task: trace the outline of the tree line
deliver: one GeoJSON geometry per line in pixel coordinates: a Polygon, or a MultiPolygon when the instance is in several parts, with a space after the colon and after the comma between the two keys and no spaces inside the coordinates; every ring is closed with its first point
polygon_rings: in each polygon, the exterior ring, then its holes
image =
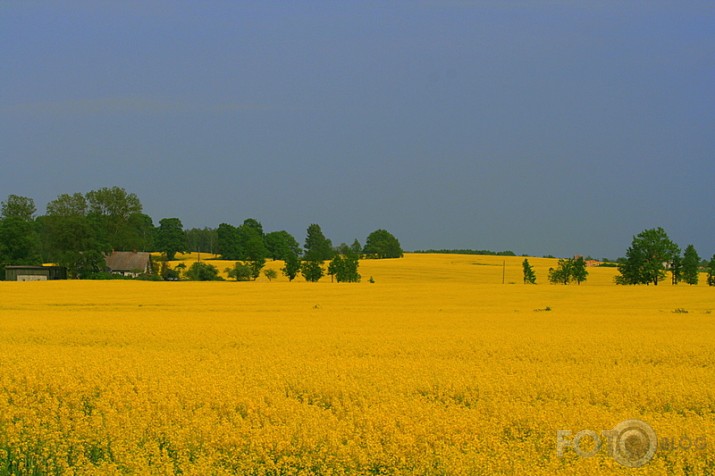
{"type": "MultiPolygon", "coordinates": [[[[634,236],[625,256],[617,260],[618,275],[614,278],[617,285],[657,285],[665,279],[669,272],[672,285],[682,282],[692,285],[698,285],[701,271],[707,273],[707,284],[715,287],[715,255],[708,261],[703,261],[691,243],[683,250],[670,239],[662,227],[645,230],[634,236]]],[[[559,259],[557,268],[549,268],[548,281],[553,284],[568,284],[572,282],[579,284],[587,279],[588,273],[584,259],[580,257],[566,259],[559,259]]],[[[522,262],[524,284],[534,284],[537,278],[527,258],[522,262]]]]}
{"type": "MultiPolygon", "coordinates": [[[[285,260],[284,272],[292,281],[300,272],[310,281],[318,281],[326,272],[339,281],[358,281],[357,263],[360,258],[395,258],[403,256],[403,251],[396,237],[382,228],[369,234],[363,247],[357,239],[349,246],[344,244],[334,247],[316,223],[308,226],[305,244],[302,248],[291,234],[284,230],[265,233],[259,221],[249,217],[239,226],[223,223],[216,228],[185,229],[179,217],[163,218],[156,227],[151,217],[145,214],[139,197],[119,187],[108,187],[84,193],[62,194],[47,204],[46,213],[38,216],[34,199],[13,194],[0,203],[0,279],[4,278],[4,268],[8,265],[38,265],[51,262],[67,268],[69,276],[75,278],[92,278],[102,274],[106,269],[105,256],[112,251],[161,251],[164,262],[159,273],[165,278],[176,278],[179,274],[164,263],[173,259],[179,253],[196,251],[220,255],[221,259],[236,261],[236,267],[228,274],[236,279],[257,279],[267,259],[285,260]],[[322,266],[325,261],[331,262],[326,269],[322,266]]],[[[186,270],[188,278],[207,279],[204,263],[194,270],[186,270]]]]}

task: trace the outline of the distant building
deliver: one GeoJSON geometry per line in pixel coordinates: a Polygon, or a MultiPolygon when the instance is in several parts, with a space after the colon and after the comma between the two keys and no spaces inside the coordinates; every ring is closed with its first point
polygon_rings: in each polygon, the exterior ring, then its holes
{"type": "Polygon", "coordinates": [[[601,262],[598,260],[586,260],[585,264],[586,264],[587,267],[597,267],[601,265],[601,262]]]}
{"type": "Polygon", "coordinates": [[[125,252],[115,251],[105,257],[107,268],[109,272],[126,276],[136,277],[142,274],[151,274],[152,269],[151,262],[151,255],[147,252],[125,252]]]}
{"type": "Polygon", "coordinates": [[[67,279],[67,269],[59,266],[37,266],[15,265],[5,266],[5,281],[35,281],[58,280],[67,279]]]}

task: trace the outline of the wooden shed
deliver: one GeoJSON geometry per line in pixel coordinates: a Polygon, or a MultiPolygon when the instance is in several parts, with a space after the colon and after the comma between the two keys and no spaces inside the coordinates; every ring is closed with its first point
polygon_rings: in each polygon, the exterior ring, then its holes
{"type": "Polygon", "coordinates": [[[38,266],[16,265],[5,266],[5,281],[37,281],[56,280],[67,279],[67,269],[59,266],[38,266]]]}

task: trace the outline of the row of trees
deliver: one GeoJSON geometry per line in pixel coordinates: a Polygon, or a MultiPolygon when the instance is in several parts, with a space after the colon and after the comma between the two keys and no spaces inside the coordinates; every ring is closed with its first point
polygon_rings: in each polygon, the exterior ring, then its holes
{"type": "MultiPolygon", "coordinates": [[[[586,268],[586,263],[583,257],[577,257],[559,260],[556,268],[550,268],[548,274],[548,279],[551,284],[567,284],[574,282],[579,285],[587,279],[589,273],[586,268]]],[[[528,260],[524,259],[522,263],[523,271],[523,280],[525,284],[536,284],[536,276],[534,271],[528,260]]]]}
{"type": "MultiPolygon", "coordinates": [[[[688,245],[684,251],[670,239],[664,229],[659,227],[645,230],[634,236],[624,258],[619,259],[617,265],[619,273],[615,280],[616,284],[625,285],[650,284],[657,285],[664,280],[669,272],[672,284],[683,282],[692,285],[698,284],[701,271],[707,272],[707,283],[715,287],[715,254],[709,262],[703,262],[692,244],[688,245]]],[[[588,274],[585,261],[582,257],[567,259],[559,259],[557,268],[549,268],[549,282],[555,284],[568,284],[573,281],[579,284],[587,279],[588,274]]],[[[534,284],[537,277],[527,259],[522,262],[524,284],[534,284]]]]}
{"type": "Polygon", "coordinates": [[[361,279],[358,270],[360,258],[395,258],[403,256],[403,251],[397,239],[387,231],[380,229],[373,232],[367,237],[366,245],[362,247],[357,239],[350,245],[344,244],[334,247],[331,240],[326,237],[318,224],[312,224],[307,228],[305,243],[302,249],[292,235],[285,231],[280,231],[264,234],[260,223],[253,219],[247,219],[240,227],[224,223],[219,226],[217,236],[217,250],[223,260],[236,260],[235,267],[227,270],[229,276],[238,280],[257,279],[267,259],[284,260],[285,265],[281,270],[291,282],[299,273],[309,282],[319,281],[326,273],[339,282],[356,282],[361,279]],[[330,261],[326,271],[323,266],[326,261],[330,261]]]}
{"type": "MultiPolygon", "coordinates": [[[[69,276],[80,278],[91,277],[105,270],[105,255],[111,251],[161,251],[166,260],[173,260],[178,253],[189,251],[200,251],[219,254],[224,259],[237,261],[238,275],[245,276],[245,267],[250,269],[250,279],[257,279],[267,259],[284,260],[286,273],[292,279],[300,272],[314,280],[320,279],[317,266],[305,263],[337,260],[327,271],[337,279],[345,281],[354,280],[357,273],[343,270],[359,258],[394,258],[403,256],[399,241],[386,230],[376,230],[368,236],[363,248],[356,239],[351,246],[343,245],[336,247],[324,235],[319,225],[313,224],[308,227],[305,245],[302,249],[295,238],[286,231],[264,232],[261,223],[251,217],[237,227],[224,223],[215,229],[209,228],[184,230],[180,218],[163,218],[156,227],[151,218],[145,214],[139,197],[118,187],[93,190],[85,194],[62,194],[47,204],[46,214],[39,216],[33,199],[12,194],[0,204],[0,279],[5,276],[3,270],[6,265],[37,265],[51,261],[67,268],[69,276]]],[[[166,265],[161,271],[169,277],[176,277],[166,265]]]]}
{"type": "MultiPolygon", "coordinates": [[[[619,274],[616,278],[616,283],[621,285],[650,284],[658,285],[665,278],[668,270],[671,274],[671,280],[674,285],[682,281],[691,285],[698,284],[701,267],[701,260],[694,246],[690,243],[682,253],[680,247],[671,240],[662,227],[652,229],[647,229],[633,237],[630,247],[626,250],[626,256],[620,259],[618,265],[619,274]]],[[[708,274],[708,285],[715,285],[715,254],[705,268],[708,274]]]]}

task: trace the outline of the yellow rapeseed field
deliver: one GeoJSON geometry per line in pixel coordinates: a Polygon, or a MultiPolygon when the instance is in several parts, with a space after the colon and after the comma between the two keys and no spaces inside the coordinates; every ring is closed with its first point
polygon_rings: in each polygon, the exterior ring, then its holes
{"type": "Polygon", "coordinates": [[[612,284],[615,269],[591,268],[589,280],[580,286],[546,285],[546,273],[556,260],[532,258],[538,285],[521,284],[521,257],[407,254],[404,259],[361,262],[362,282],[353,284],[262,278],[255,282],[160,282],[110,281],[0,282],[0,474],[105,475],[121,474],[192,475],[372,475],[376,474],[473,475],[715,474],[715,288],[701,285],[619,287],[612,284]],[[658,437],[657,450],[651,461],[636,469],[623,464],[610,454],[607,431],[632,418],[648,423],[658,437]]]}

